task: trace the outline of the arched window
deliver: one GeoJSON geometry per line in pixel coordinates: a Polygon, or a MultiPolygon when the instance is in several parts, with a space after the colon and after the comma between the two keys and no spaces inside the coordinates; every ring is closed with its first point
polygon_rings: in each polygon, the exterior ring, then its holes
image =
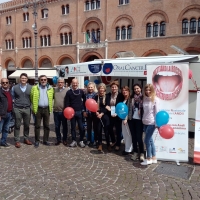
{"type": "Polygon", "coordinates": [[[127,39],[132,39],[132,26],[128,26],[127,33],[127,39]]]}
{"type": "Polygon", "coordinates": [[[23,21],[28,21],[29,19],[29,13],[23,13],[23,21]]]}
{"type": "Polygon", "coordinates": [[[123,5],[123,0],[119,0],[119,5],[123,5]]]}
{"type": "Polygon", "coordinates": [[[151,24],[149,22],[146,27],[146,37],[151,37],[151,24]]]}
{"type": "Polygon", "coordinates": [[[87,1],[85,3],[85,10],[90,10],[90,3],[91,2],[87,1]]]}
{"type": "Polygon", "coordinates": [[[48,18],[48,13],[44,12],[47,10],[43,9],[41,10],[42,18],[48,18]]]}
{"type": "Polygon", "coordinates": [[[22,42],[23,48],[30,48],[31,46],[31,37],[27,38],[22,38],[22,42]]]}
{"type": "Polygon", "coordinates": [[[185,18],[182,22],[182,34],[188,34],[188,20],[186,19],[185,18]]]}
{"type": "Polygon", "coordinates": [[[158,35],[158,23],[156,21],[153,25],[153,37],[157,37],[158,35]]]}
{"type": "Polygon", "coordinates": [[[7,39],[9,40],[5,40],[6,45],[6,49],[11,50],[9,49],[14,49],[14,40],[12,39],[7,39]]]}
{"type": "Polygon", "coordinates": [[[62,13],[64,16],[65,12],[65,7],[66,6],[62,5],[62,13]]]}
{"type": "Polygon", "coordinates": [[[72,33],[70,31],[69,36],[69,44],[72,44],[72,33]]]}
{"type": "Polygon", "coordinates": [[[194,18],[193,17],[190,21],[190,33],[192,34],[196,33],[196,19],[194,18]]]}
{"type": "Polygon", "coordinates": [[[96,3],[96,9],[100,9],[100,0],[97,0],[96,3]]]}
{"type": "MultiPolygon", "coordinates": [[[[51,40],[50,35],[43,35],[45,36],[40,36],[40,43],[42,47],[47,46],[51,46],[51,43],[50,38],[51,40]]],[[[60,39],[61,39],[61,38],[60,37],[60,39]]]]}
{"type": "Polygon", "coordinates": [[[62,46],[63,44],[63,35],[64,34],[60,33],[60,42],[62,46]]]}
{"type": "Polygon", "coordinates": [[[198,33],[200,33],[200,17],[198,20],[198,33]]]}
{"type": "Polygon", "coordinates": [[[126,39],[126,27],[124,26],[123,25],[122,30],[121,39],[124,40],[126,39]]]}
{"type": "Polygon", "coordinates": [[[165,28],[166,30],[165,26],[166,26],[165,22],[161,22],[160,25],[160,36],[165,36],[165,28]]]}
{"type": "Polygon", "coordinates": [[[101,30],[97,29],[97,41],[100,42],[100,31],[101,30]]]}
{"type": "Polygon", "coordinates": [[[96,9],[96,0],[92,0],[91,4],[91,8],[92,10],[96,9]]]}
{"type": "Polygon", "coordinates": [[[69,5],[66,5],[66,14],[69,14],[69,5]]]}
{"type": "Polygon", "coordinates": [[[118,26],[116,29],[116,40],[120,40],[120,28],[118,26]]]}

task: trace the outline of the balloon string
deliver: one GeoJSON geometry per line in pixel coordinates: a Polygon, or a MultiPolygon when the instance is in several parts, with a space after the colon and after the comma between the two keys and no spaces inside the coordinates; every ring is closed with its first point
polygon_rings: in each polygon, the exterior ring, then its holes
{"type": "Polygon", "coordinates": [[[101,123],[104,129],[104,125],[101,119],[100,117],[100,119],[101,123]]]}
{"type": "Polygon", "coordinates": [[[198,90],[198,88],[196,82],[193,78],[192,76],[191,79],[193,83],[196,90],[198,90]]]}

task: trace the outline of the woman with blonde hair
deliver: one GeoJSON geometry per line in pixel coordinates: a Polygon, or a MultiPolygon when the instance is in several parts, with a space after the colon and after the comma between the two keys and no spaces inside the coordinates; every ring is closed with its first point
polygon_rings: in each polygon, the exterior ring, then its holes
{"type": "Polygon", "coordinates": [[[98,110],[97,110],[95,118],[96,122],[95,130],[97,134],[98,142],[98,151],[102,151],[102,129],[103,127],[104,131],[106,139],[108,150],[110,149],[110,145],[108,133],[109,120],[108,111],[106,108],[107,105],[109,105],[108,99],[106,93],[106,86],[104,83],[100,83],[98,86],[98,92],[96,96],[95,95],[95,99],[98,105],[98,110]]]}
{"type": "MultiPolygon", "coordinates": [[[[91,112],[86,108],[85,112],[83,112],[83,116],[86,118],[87,126],[87,141],[88,139],[87,144],[89,146],[96,146],[97,136],[97,134],[95,130],[94,129],[95,125],[96,127],[95,121],[96,123],[95,118],[95,113],[93,112],[91,112]],[[92,128],[94,132],[94,142],[93,144],[92,137],[92,128]]],[[[89,82],[86,89],[85,94],[86,97],[84,103],[85,106],[85,101],[88,99],[95,99],[96,94],[97,96],[97,91],[96,84],[93,82],[89,82]]]]}
{"type": "Polygon", "coordinates": [[[148,165],[153,163],[157,163],[155,146],[153,140],[152,136],[156,127],[155,121],[155,117],[157,113],[158,109],[158,99],[156,96],[154,88],[152,84],[147,84],[144,89],[143,108],[144,113],[143,114],[142,121],[144,125],[145,138],[144,142],[145,140],[147,155],[147,159],[142,162],[141,165],[148,165]]]}
{"type": "Polygon", "coordinates": [[[125,149],[122,153],[122,155],[127,155],[131,153],[133,149],[132,139],[131,132],[129,128],[129,122],[132,118],[132,102],[130,96],[130,90],[128,86],[124,86],[123,88],[122,86],[122,95],[124,96],[124,100],[123,103],[125,103],[127,105],[128,109],[128,114],[124,120],[122,120],[122,132],[124,140],[125,145],[125,149]]]}

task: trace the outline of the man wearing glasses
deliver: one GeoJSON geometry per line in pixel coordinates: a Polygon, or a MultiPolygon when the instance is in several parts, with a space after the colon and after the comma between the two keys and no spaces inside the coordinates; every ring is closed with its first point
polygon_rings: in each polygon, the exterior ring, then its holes
{"type": "Polygon", "coordinates": [[[41,75],[39,78],[39,84],[36,85],[32,87],[31,94],[32,110],[35,115],[35,146],[36,148],[39,147],[40,136],[40,132],[41,120],[43,119],[44,134],[43,137],[43,144],[48,146],[51,144],[48,142],[49,136],[49,130],[50,132],[49,123],[50,113],[52,112],[53,108],[53,99],[54,91],[52,87],[48,84],[46,75],[41,75]]]}
{"type": "Polygon", "coordinates": [[[63,143],[66,147],[67,143],[67,132],[68,134],[67,120],[64,116],[63,114],[64,106],[64,99],[66,94],[68,90],[68,88],[64,87],[65,81],[64,83],[64,78],[60,78],[59,77],[57,86],[58,85],[54,90],[54,102],[53,111],[54,117],[55,129],[57,141],[55,144],[55,145],[59,145],[61,142],[61,135],[60,128],[62,123],[63,133],[63,143]]]}
{"type": "Polygon", "coordinates": [[[2,133],[1,144],[1,146],[8,147],[10,146],[6,143],[7,137],[9,130],[9,126],[11,118],[11,114],[13,106],[12,101],[12,96],[9,89],[8,79],[4,78],[1,79],[0,97],[0,133],[2,133]]]}
{"type": "Polygon", "coordinates": [[[27,74],[26,73],[22,73],[20,76],[20,83],[12,87],[12,94],[14,102],[14,110],[13,108],[15,119],[14,138],[15,142],[15,146],[16,148],[20,148],[21,147],[20,142],[20,129],[22,118],[23,120],[24,129],[23,131],[24,139],[24,143],[28,145],[32,145],[32,144],[29,139],[29,130],[31,111],[31,107],[30,94],[32,87],[31,85],[27,84],[28,78],[27,74]]]}

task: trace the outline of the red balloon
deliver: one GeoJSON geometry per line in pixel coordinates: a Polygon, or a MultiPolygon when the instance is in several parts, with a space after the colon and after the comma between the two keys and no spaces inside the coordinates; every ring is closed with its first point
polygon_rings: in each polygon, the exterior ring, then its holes
{"type": "Polygon", "coordinates": [[[188,73],[190,73],[188,75],[190,80],[192,78],[193,74],[192,70],[190,68],[188,73]]]}
{"type": "Polygon", "coordinates": [[[98,108],[98,106],[97,102],[93,99],[87,99],[85,103],[85,105],[88,110],[92,112],[97,112],[98,108]]]}
{"type": "Polygon", "coordinates": [[[159,133],[162,138],[167,139],[171,139],[174,135],[174,130],[173,129],[170,125],[166,124],[168,125],[164,125],[159,128],[159,133]]]}
{"type": "Polygon", "coordinates": [[[65,118],[69,119],[68,120],[72,119],[75,113],[73,108],[69,107],[68,107],[64,109],[64,114],[65,118]]]}

